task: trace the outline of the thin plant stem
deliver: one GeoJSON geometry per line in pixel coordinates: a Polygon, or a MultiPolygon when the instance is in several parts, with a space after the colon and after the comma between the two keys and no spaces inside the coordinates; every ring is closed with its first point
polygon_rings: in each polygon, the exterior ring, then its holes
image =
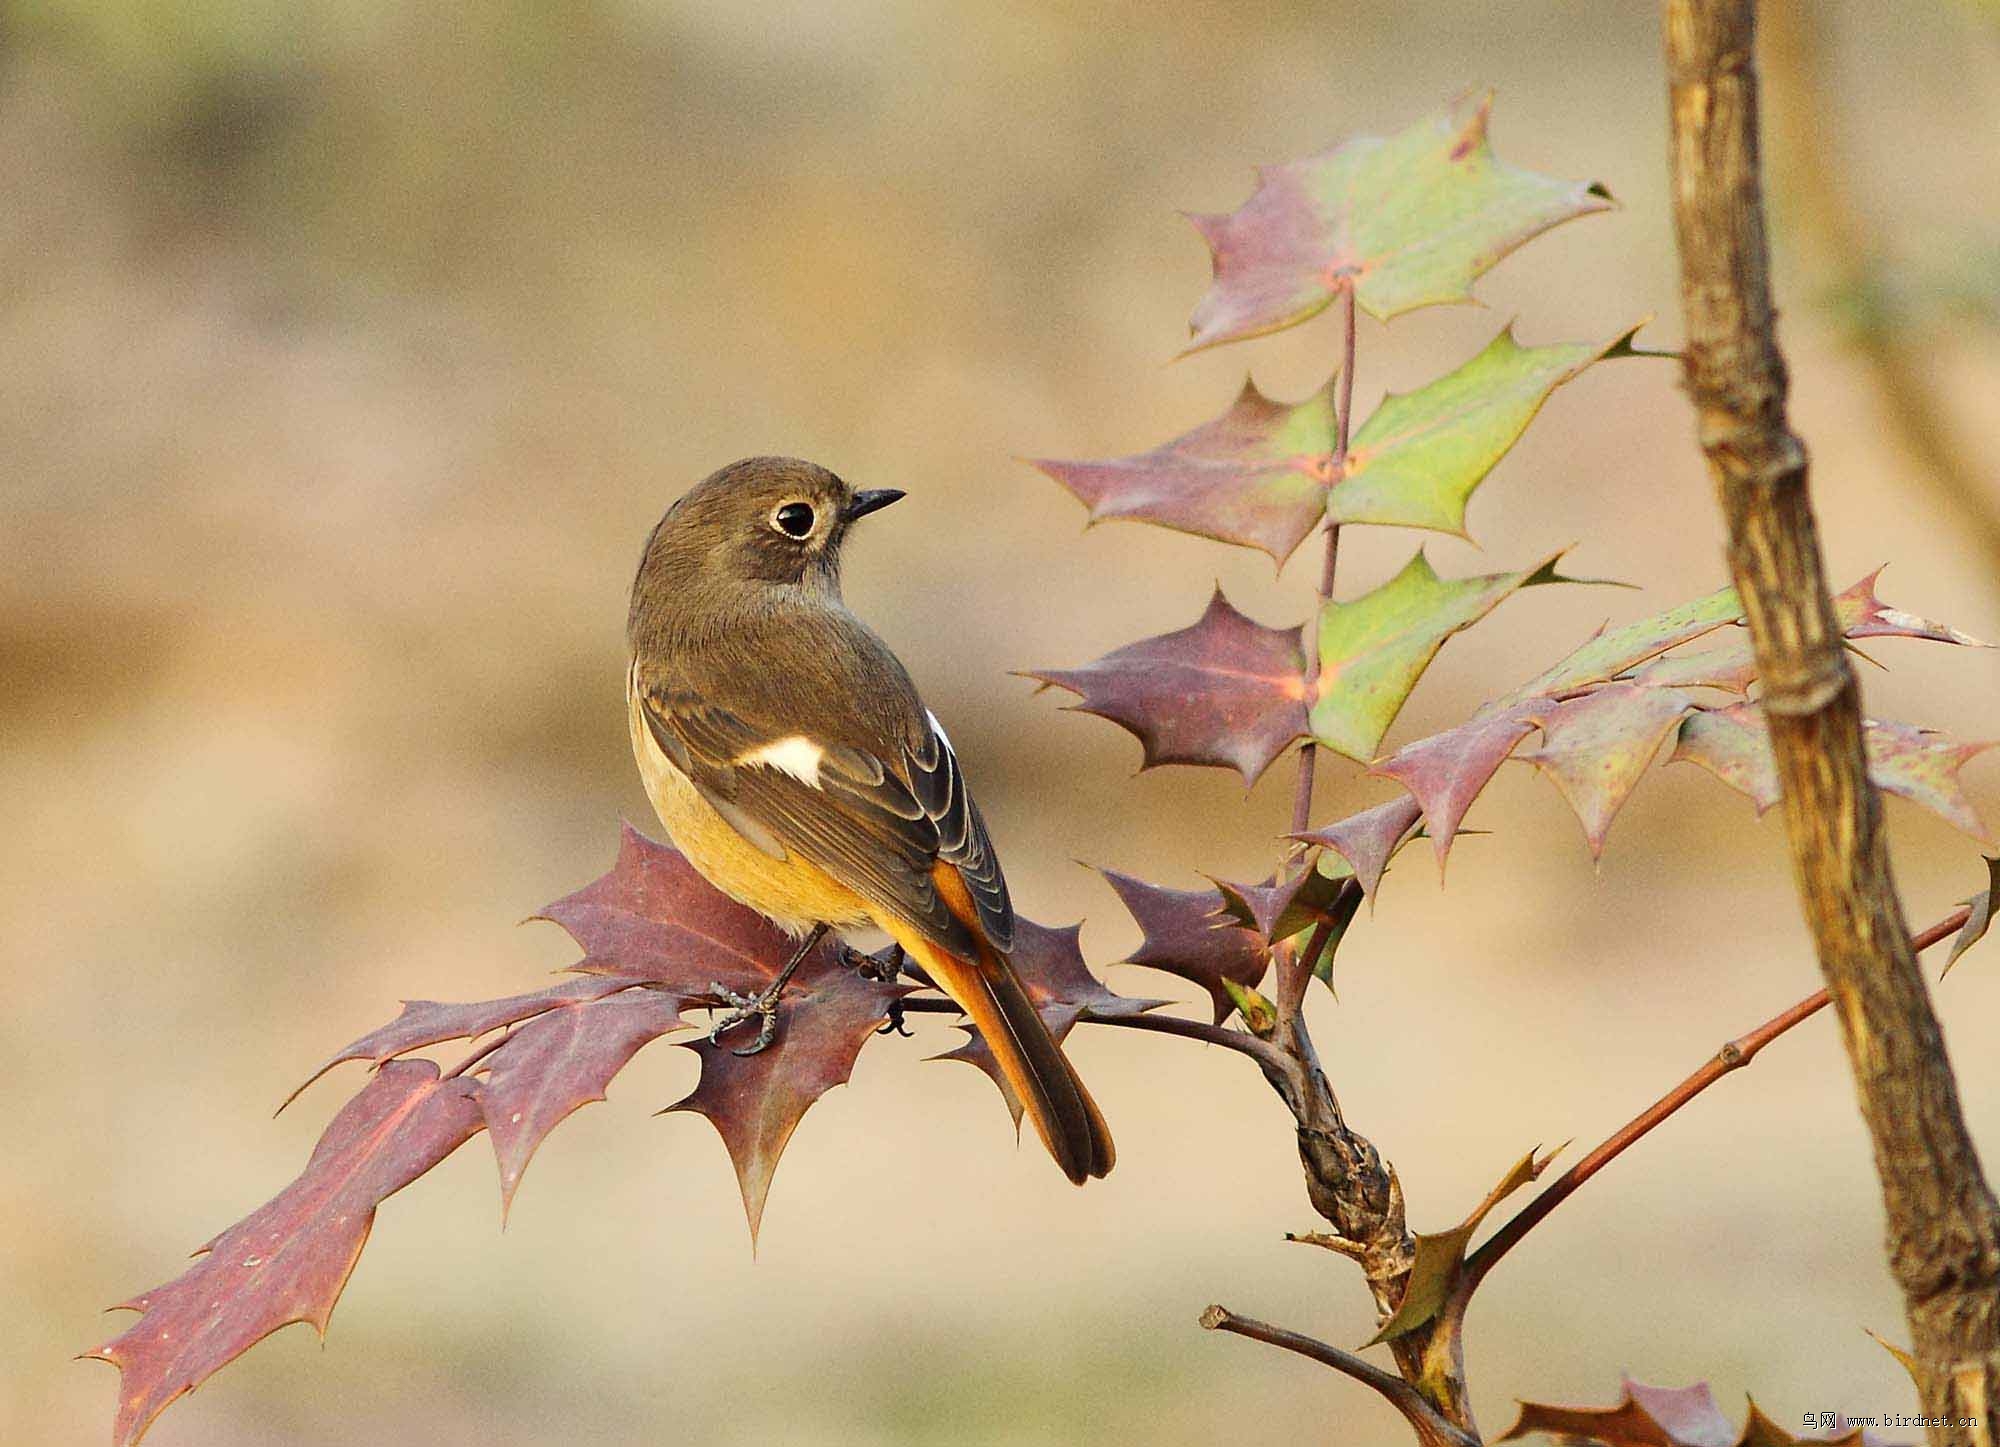
{"type": "MultiPolygon", "coordinates": [[[[1079,1022],[1173,1035],[1223,1047],[1248,1056],[1267,1069],[1285,1070],[1288,1062],[1272,1045],[1245,1032],[1199,1020],[1157,1014],[1121,1015],[1098,1014],[1086,1008],[1079,1022]]],[[[955,1002],[944,998],[913,998],[902,1001],[903,1013],[947,1014],[963,1012],[955,1002]]]]}
{"type": "Polygon", "coordinates": [[[1372,1388],[1402,1413],[1426,1447],[1476,1447],[1478,1438],[1453,1425],[1408,1382],[1343,1349],[1289,1329],[1239,1315],[1220,1305],[1209,1305],[1197,1319],[1204,1329],[1224,1331],[1287,1350],[1324,1365],[1372,1388]]]}
{"type": "MultiPolygon", "coordinates": [[[[1825,989],[1804,998],[1747,1033],[1724,1044],[1705,1064],[1596,1147],[1511,1218],[1467,1260],[1460,1290],[1466,1297],[1512,1247],[1591,1177],[1725,1075],[1745,1066],[1767,1045],[1826,1006],[1830,999],[1825,989]]],[[[1961,905],[1936,923],[1911,938],[1912,949],[1919,953],[1956,932],[1967,919],[1970,907],[1961,905]]]]}
{"type": "MultiPolygon", "coordinates": [[[[1343,360],[1334,379],[1334,447],[1328,471],[1332,484],[1337,486],[1345,467],[1349,445],[1356,348],[1356,300],[1352,284],[1345,289],[1342,300],[1343,336],[1343,360]]],[[[1340,524],[1329,521],[1324,528],[1325,541],[1315,609],[1305,634],[1305,689],[1308,699],[1313,695],[1320,669],[1319,620],[1334,592],[1338,560],[1340,524]]],[[[1310,738],[1300,748],[1290,833],[1301,833],[1310,828],[1318,749],[1310,738]]],[[[1303,1001],[1303,979],[1310,974],[1312,963],[1301,964],[1297,956],[1288,951],[1279,954],[1280,1007],[1294,1014],[1303,1001]]]]}

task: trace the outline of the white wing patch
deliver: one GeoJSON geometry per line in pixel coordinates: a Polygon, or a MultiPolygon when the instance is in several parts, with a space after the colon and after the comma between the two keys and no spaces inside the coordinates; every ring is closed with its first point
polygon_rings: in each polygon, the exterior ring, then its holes
{"type": "Polygon", "coordinates": [[[925,713],[932,730],[943,744],[946,749],[955,755],[955,750],[944,728],[934,712],[926,708],[925,713]]]}
{"type": "Polygon", "coordinates": [[[742,754],[733,761],[738,766],[762,766],[776,769],[815,789],[822,788],[819,771],[825,752],[821,746],[803,735],[791,735],[742,754]]]}

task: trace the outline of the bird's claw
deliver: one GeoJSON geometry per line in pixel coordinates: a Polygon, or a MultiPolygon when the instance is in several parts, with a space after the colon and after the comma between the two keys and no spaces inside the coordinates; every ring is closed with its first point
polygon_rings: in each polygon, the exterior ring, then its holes
{"type": "Polygon", "coordinates": [[[881,1035],[892,1034],[906,1038],[913,1038],[913,1032],[906,1027],[904,1001],[899,998],[890,1002],[887,1008],[887,1017],[884,1024],[877,1029],[876,1034],[881,1035]]]}
{"type": "Polygon", "coordinates": [[[731,1009],[710,1028],[707,1038],[710,1045],[720,1045],[722,1035],[755,1018],[759,1021],[758,1033],[754,1041],[746,1047],[732,1050],[732,1054],[741,1057],[752,1056],[768,1048],[775,1038],[777,1027],[777,1009],[780,992],[776,987],[757,995],[744,995],[718,982],[711,982],[710,989],[712,993],[730,1005],[731,1009]]]}
{"type": "Polygon", "coordinates": [[[865,978],[882,984],[893,984],[901,977],[904,967],[904,953],[900,945],[892,943],[882,952],[874,955],[866,954],[850,946],[842,945],[847,964],[865,978]]]}

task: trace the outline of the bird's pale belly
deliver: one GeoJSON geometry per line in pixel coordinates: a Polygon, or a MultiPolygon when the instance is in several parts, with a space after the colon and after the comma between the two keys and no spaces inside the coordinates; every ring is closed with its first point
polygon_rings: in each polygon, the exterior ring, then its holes
{"type": "Polygon", "coordinates": [[[748,841],[715,810],[661,751],[647,726],[636,691],[628,693],[628,718],[634,754],[647,794],[674,844],[704,878],[728,896],[764,915],[784,929],[801,936],[822,922],[842,927],[866,923],[871,913],[860,897],[796,854],[786,859],[774,858],[748,841]]]}

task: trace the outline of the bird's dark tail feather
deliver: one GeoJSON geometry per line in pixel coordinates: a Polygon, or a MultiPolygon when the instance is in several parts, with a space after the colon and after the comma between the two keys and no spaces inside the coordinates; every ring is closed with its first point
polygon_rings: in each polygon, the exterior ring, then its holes
{"type": "Polygon", "coordinates": [[[981,940],[978,960],[966,961],[926,941],[914,953],[936,982],[967,1011],[995,1056],[1002,1074],[1056,1162],[1074,1184],[1106,1175],[1115,1163],[1115,1149],[1101,1112],[1040,1018],[1009,961],[981,940]]]}

